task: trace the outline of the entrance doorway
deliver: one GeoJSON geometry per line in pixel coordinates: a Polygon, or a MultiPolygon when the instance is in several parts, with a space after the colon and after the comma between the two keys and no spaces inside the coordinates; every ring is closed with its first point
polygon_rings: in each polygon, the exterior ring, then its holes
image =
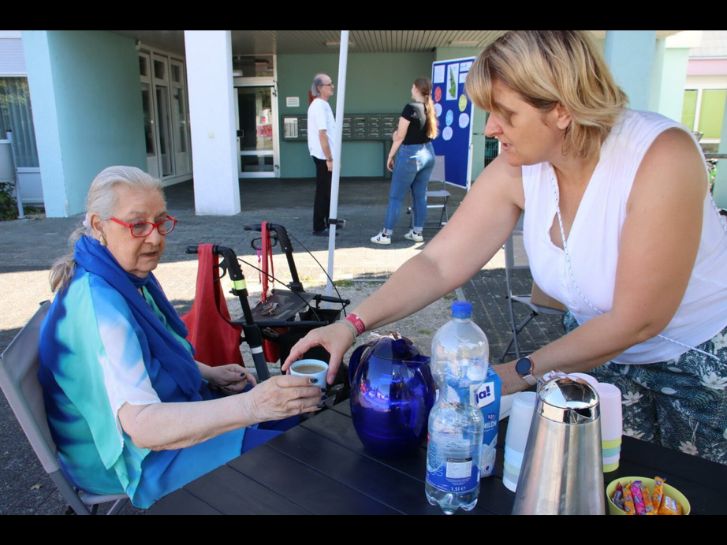
{"type": "Polygon", "coordinates": [[[235,78],[235,84],[237,99],[237,122],[238,126],[237,137],[239,153],[239,178],[270,178],[279,176],[277,105],[277,98],[272,78],[235,78]]]}

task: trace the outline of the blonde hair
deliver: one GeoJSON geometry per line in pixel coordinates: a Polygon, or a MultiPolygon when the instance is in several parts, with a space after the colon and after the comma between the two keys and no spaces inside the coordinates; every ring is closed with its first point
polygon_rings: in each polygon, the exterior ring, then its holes
{"type": "Polygon", "coordinates": [[[466,92],[478,107],[488,111],[497,110],[493,104],[492,89],[494,81],[498,81],[520,94],[524,101],[545,113],[561,103],[573,117],[564,137],[563,153],[573,153],[581,158],[591,156],[598,150],[628,102],[626,94],[616,84],[605,62],[586,33],[581,31],[512,31],[503,35],[481,52],[469,72],[466,82],[466,92]]]}
{"type": "Polygon", "coordinates": [[[414,85],[424,98],[424,106],[426,117],[425,130],[427,137],[433,140],[437,137],[438,131],[438,123],[433,101],[431,97],[432,86],[430,78],[422,77],[414,80],[414,85]]]}
{"type": "Polygon", "coordinates": [[[93,180],[89,189],[86,202],[86,214],[82,224],[73,231],[69,237],[70,252],[56,260],[51,267],[50,276],[50,289],[54,292],[68,284],[75,271],[74,246],[77,240],[84,235],[93,237],[93,231],[90,221],[91,215],[96,214],[105,220],[113,216],[117,203],[117,197],[116,186],[123,185],[135,189],[140,188],[159,191],[164,199],[164,195],[161,182],[138,168],[130,166],[110,166],[101,171],[93,180]]]}

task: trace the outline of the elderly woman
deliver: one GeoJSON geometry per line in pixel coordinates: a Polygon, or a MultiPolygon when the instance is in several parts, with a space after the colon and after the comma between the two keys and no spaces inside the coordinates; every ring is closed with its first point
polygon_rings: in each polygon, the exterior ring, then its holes
{"type": "Polygon", "coordinates": [[[173,230],[177,220],[168,214],[160,182],[136,168],[116,166],[105,169],[95,178],[88,193],[86,219],[71,237],[74,252],[54,264],[51,273],[51,288],[58,291],[41,330],[39,377],[43,387],[49,423],[65,471],[79,488],[97,494],[126,493],[135,506],[145,508],[166,494],[235,457],[248,448],[269,438],[275,432],[257,428],[256,424],[316,411],[322,392],[304,377],[276,376],[250,389],[255,380],[236,364],[213,367],[194,361],[184,326],[152,273],[163,254],[167,235],[173,230]],[[215,386],[232,395],[216,398],[207,386],[215,386]]]}
{"type": "Polygon", "coordinates": [[[524,358],[494,367],[503,381],[504,394],[528,388],[549,371],[592,371],[599,380],[617,384],[624,396],[624,433],[725,464],[727,460],[727,250],[727,228],[708,193],[705,162],[698,144],[684,127],[662,115],[625,109],[626,98],[585,33],[568,31],[529,31],[506,33],[482,52],[468,74],[467,91],[476,105],[490,112],[485,133],[500,140],[501,154],[482,173],[452,219],[419,254],[404,264],[377,292],[363,302],[346,321],[312,331],[292,349],[283,369],[313,345],[322,344],[331,354],[328,380],[332,380],[340,359],[358,333],[405,317],[461,285],[495,255],[524,211],[524,242],[535,283],[567,307],[567,334],[524,358]]]}

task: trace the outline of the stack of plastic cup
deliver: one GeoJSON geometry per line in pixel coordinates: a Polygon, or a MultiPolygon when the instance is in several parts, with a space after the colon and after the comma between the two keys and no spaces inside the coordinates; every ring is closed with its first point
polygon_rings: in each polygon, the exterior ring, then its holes
{"type": "Polygon", "coordinates": [[[516,492],[517,484],[530,429],[537,398],[535,392],[519,392],[514,395],[507,428],[505,444],[503,483],[509,490],[516,492]]]}
{"type": "Polygon", "coordinates": [[[606,473],[616,470],[619,465],[621,444],[622,440],[622,405],[621,392],[619,388],[612,384],[606,383],[597,383],[596,390],[599,396],[601,426],[602,438],[602,451],[603,471],[606,473]]]}
{"type": "Polygon", "coordinates": [[[583,379],[595,388],[598,383],[599,383],[597,379],[591,375],[584,373],[569,373],[568,376],[570,377],[583,379]]]}

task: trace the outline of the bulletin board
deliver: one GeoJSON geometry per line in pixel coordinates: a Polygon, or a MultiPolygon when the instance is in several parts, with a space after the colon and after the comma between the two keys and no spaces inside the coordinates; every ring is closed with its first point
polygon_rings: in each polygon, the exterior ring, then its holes
{"type": "Polygon", "coordinates": [[[472,103],[465,93],[464,87],[467,75],[474,61],[474,57],[436,61],[432,65],[432,97],[438,121],[439,133],[433,144],[436,155],[445,156],[445,177],[446,181],[469,189],[470,182],[469,175],[471,169],[472,113],[472,103]]]}

